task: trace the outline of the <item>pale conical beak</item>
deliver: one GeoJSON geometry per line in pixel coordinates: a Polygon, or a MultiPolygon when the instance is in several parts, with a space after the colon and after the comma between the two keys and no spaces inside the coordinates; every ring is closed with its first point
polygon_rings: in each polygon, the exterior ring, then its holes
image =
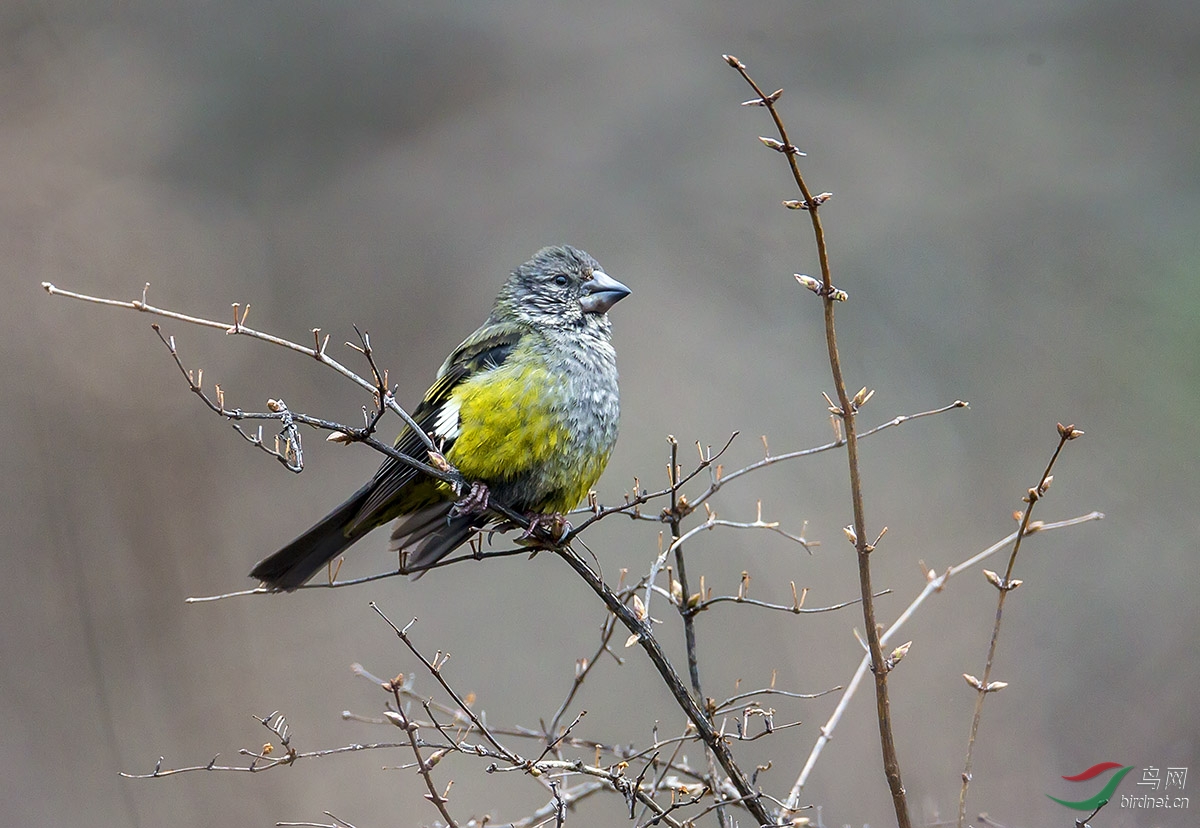
{"type": "Polygon", "coordinates": [[[581,286],[583,294],[579,301],[584,313],[604,314],[620,300],[631,293],[629,288],[600,270],[594,270],[591,278],[581,286]]]}

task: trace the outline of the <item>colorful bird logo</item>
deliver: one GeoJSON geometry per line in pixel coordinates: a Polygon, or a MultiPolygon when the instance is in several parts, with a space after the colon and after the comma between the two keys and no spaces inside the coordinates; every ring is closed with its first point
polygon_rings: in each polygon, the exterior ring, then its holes
{"type": "Polygon", "coordinates": [[[1050,799],[1068,808],[1081,811],[1093,811],[1110,801],[1119,784],[1129,771],[1133,770],[1135,766],[1124,766],[1116,762],[1101,762],[1080,773],[1070,776],[1062,776],[1064,780],[1072,782],[1081,782],[1091,780],[1108,771],[1120,768],[1108,781],[1100,791],[1090,798],[1078,801],[1068,801],[1046,794],[1050,799]]]}

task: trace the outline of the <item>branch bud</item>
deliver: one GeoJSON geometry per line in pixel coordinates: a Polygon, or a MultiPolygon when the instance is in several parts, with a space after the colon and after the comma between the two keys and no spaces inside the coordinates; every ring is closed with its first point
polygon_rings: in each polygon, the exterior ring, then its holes
{"type": "Polygon", "coordinates": [[[867,387],[862,387],[856,394],[853,399],[854,408],[861,408],[872,397],[875,392],[872,390],[868,391],[867,387]]]}
{"type": "Polygon", "coordinates": [[[406,722],[403,716],[395,711],[385,710],[382,715],[388,721],[394,725],[402,729],[406,729],[406,722]]]}
{"type": "Polygon", "coordinates": [[[899,663],[909,650],[913,643],[911,640],[894,649],[890,655],[886,660],[886,666],[889,671],[895,667],[899,663]]]}
{"type": "Polygon", "coordinates": [[[794,275],[796,279],[802,286],[811,291],[819,294],[822,288],[822,283],[817,279],[808,275],[798,273],[794,275]]]}
{"type": "Polygon", "coordinates": [[[776,102],[783,93],[783,89],[779,89],[774,92],[769,94],[762,98],[755,98],[742,102],[740,106],[767,106],[776,102]]]}
{"type": "Polygon", "coordinates": [[[1086,432],[1076,429],[1073,424],[1065,425],[1058,423],[1057,428],[1059,435],[1065,440],[1074,440],[1081,436],[1086,432]]]}
{"type": "Polygon", "coordinates": [[[632,599],[634,613],[640,622],[645,622],[647,615],[647,611],[640,597],[635,594],[632,599]]]}

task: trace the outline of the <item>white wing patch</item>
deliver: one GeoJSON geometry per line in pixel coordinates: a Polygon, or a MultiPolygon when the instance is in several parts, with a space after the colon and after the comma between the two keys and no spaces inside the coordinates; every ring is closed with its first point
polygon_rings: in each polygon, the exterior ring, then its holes
{"type": "Polygon", "coordinates": [[[433,436],[442,440],[449,441],[456,439],[460,432],[460,402],[452,397],[444,402],[438,411],[433,428],[433,436]]]}

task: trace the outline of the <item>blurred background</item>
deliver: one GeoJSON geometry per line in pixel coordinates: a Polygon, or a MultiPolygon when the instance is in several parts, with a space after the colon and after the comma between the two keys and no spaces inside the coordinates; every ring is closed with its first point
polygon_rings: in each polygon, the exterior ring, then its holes
{"type": "MultiPolygon", "coordinates": [[[[762,434],[776,453],[829,440],[820,304],[791,278],[818,270],[807,217],[778,205],[797,196],[782,159],[756,141],[771,130],[765,111],[737,106],[752,94],[720,55],[735,53],[780,101],[812,189],[836,194],[823,211],[837,283],[852,299],[837,312],[848,383],[876,389],[863,425],[967,399],[972,407],[886,431],[862,444],[869,525],[890,528],[875,557],[880,619],[893,620],[925,583],[919,561],[941,570],[1004,536],[1055,445],[1057,420],[1088,432],[1066,450],[1037,517],[1049,521],[1102,510],[1107,520],[1031,539],[1019,559],[993,677],[1011,684],[985,706],[968,808],[1007,826],[1069,824],[1077,815],[1046,799],[1088,797],[1059,778],[1106,760],[1139,767],[1120,790],[1139,795],[1142,768],[1195,767],[1200,753],[1197,578],[1200,253],[1200,8],[1194,2],[624,3],[82,3],[21,0],[0,7],[0,239],[4,252],[4,572],[0,588],[0,810],[7,825],[260,825],[341,817],[359,826],[432,824],[435,817],[403,752],[356,754],[258,774],[199,774],[132,782],[117,774],[224,760],[272,739],[251,717],[284,710],[300,750],[396,738],[394,729],[341,720],[342,710],[377,716],[387,697],[348,669],[356,661],[384,677],[418,668],[367,602],[414,626],[419,647],[453,653],[446,675],[496,722],[537,726],[565,697],[577,658],[593,652],[604,613],[555,557],[511,558],[351,589],[184,604],[184,599],[252,586],[244,573],[359,486],[379,462],[368,450],[308,441],[306,474],[293,477],[200,406],[141,315],[46,296],[40,282],[130,300],[149,282],[151,303],[222,320],[248,301],[250,325],[307,343],[315,326],[331,333],[331,352],[354,367],[352,323],[367,330],[404,403],[416,402],[445,354],[481,322],[508,271],[546,243],[580,245],[634,291],[612,314],[622,376],[623,435],[598,494],[616,503],[634,480],[662,485],[668,436],[719,447],[737,429],[726,470],[760,458],[762,434]]],[[[745,478],[712,501],[721,518],[750,521],[759,499],[766,518],[823,543],[811,555],[768,533],[708,532],[689,545],[690,575],[727,594],[747,569],[752,597],[788,603],[793,579],[815,607],[856,595],[844,454],[832,452],[745,478]]],[[[925,605],[900,638],[915,643],[892,681],[897,737],[915,819],[923,825],[954,816],[973,699],[960,674],[981,672],[997,596],[975,570],[925,605]]],[[[810,693],[848,681],[859,658],[860,610],[800,617],[721,605],[699,619],[705,693],[717,698],[768,684],[810,693]]],[[[330,371],[263,344],[161,320],[187,362],[247,410],[280,396],[297,410],[355,423],[367,398],[330,371]]],[[[804,792],[830,826],[892,823],[869,691],[859,694],[804,792]]],[[[678,733],[682,717],[636,650],[600,664],[571,709],[590,711],[577,735],[646,745],[652,726],[678,733]]],[[[546,802],[541,786],[459,757],[437,767],[456,816],[514,820],[546,802]]],[[[810,701],[772,700],[777,722],[804,721],[741,751],[766,791],[786,796],[837,696],[810,701]]],[[[645,570],[659,546],[655,525],[610,519],[586,536],[608,578],[645,570]]],[[[1096,825],[1195,825],[1192,811],[1105,809],[1096,825]]],[[[341,574],[364,575],[394,565],[382,533],[355,547],[341,574]]],[[[594,798],[568,824],[628,825],[622,803],[594,798]]],[[[679,624],[660,603],[663,643],[682,658],[679,624]]]]}

